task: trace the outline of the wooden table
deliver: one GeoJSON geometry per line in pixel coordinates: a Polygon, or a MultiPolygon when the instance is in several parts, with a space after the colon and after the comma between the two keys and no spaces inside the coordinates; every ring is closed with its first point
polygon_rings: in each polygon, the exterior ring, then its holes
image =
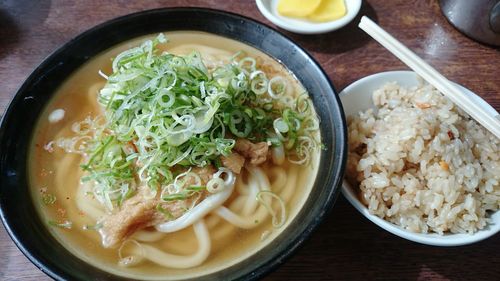
{"type": "MultiPolygon", "coordinates": [[[[381,229],[367,220],[340,196],[330,215],[298,252],[275,272],[268,276],[266,280],[500,280],[500,235],[470,246],[442,248],[421,245],[401,239],[381,229]]],[[[0,110],[3,112],[19,86],[35,67],[48,55],[71,38],[93,26],[118,16],[147,9],[172,6],[194,6],[215,8],[242,14],[270,25],[258,11],[253,1],[180,0],[176,1],[88,1],[42,0],[38,1],[20,0],[5,0],[0,2],[0,110]]],[[[396,37],[433,65],[446,76],[476,92],[500,111],[500,50],[482,45],[465,37],[450,26],[441,13],[437,0],[390,0],[370,0],[364,2],[360,15],[368,15],[396,37]]],[[[284,32],[309,51],[322,64],[338,91],[359,78],[381,71],[407,69],[404,65],[356,27],[359,18],[342,30],[323,35],[305,36],[284,32]]],[[[4,228],[0,225],[0,280],[50,280],[26,259],[9,238],[4,228]]]]}

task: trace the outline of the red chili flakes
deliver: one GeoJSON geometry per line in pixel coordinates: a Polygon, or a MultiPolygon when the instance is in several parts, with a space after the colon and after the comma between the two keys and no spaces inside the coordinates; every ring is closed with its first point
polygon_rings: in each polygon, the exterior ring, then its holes
{"type": "Polygon", "coordinates": [[[65,217],[66,215],[66,210],[62,208],[58,208],[57,211],[58,212],[60,216],[65,217]]]}
{"type": "Polygon", "coordinates": [[[439,164],[443,170],[448,171],[449,171],[449,165],[444,161],[440,161],[439,164]]]}
{"type": "Polygon", "coordinates": [[[447,132],[447,133],[450,139],[450,140],[454,140],[455,138],[454,134],[450,131],[447,132]]]}
{"type": "Polygon", "coordinates": [[[421,109],[426,109],[431,107],[431,104],[427,103],[418,103],[417,101],[416,106],[421,109]]]}

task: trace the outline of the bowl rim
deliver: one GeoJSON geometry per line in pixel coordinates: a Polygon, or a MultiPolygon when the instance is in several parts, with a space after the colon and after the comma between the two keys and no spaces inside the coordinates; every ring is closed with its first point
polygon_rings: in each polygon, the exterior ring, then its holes
{"type": "MultiPolygon", "coordinates": [[[[353,9],[347,9],[347,14],[341,18],[332,21],[317,23],[304,21],[305,26],[291,22],[286,21],[273,13],[263,1],[270,2],[269,5],[272,5],[273,0],[256,0],[256,4],[259,10],[264,17],[279,27],[294,33],[303,34],[318,34],[330,32],[339,29],[343,27],[352,21],[360,11],[362,3],[362,0],[352,0],[348,1],[347,6],[352,5],[353,9]]],[[[300,21],[300,19],[292,19],[293,20],[300,21]]]]}
{"type": "MultiPolygon", "coordinates": [[[[449,234],[441,235],[434,233],[426,234],[410,232],[375,215],[371,214],[368,209],[358,198],[351,185],[344,179],[342,185],[342,194],[350,203],[356,209],[366,218],[383,229],[395,235],[408,240],[422,244],[434,246],[459,246],[471,244],[488,238],[494,235],[500,231],[500,224],[490,224],[485,228],[473,234],[449,234]]],[[[417,78],[418,76],[415,72],[406,70],[395,70],[376,73],[367,76],[355,81],[343,89],[339,94],[342,101],[345,96],[354,94],[357,88],[375,81],[380,84],[379,87],[388,82],[394,81],[398,82],[403,80],[414,82],[418,82],[417,78]]],[[[488,110],[495,110],[489,104],[480,97],[468,89],[458,84],[457,84],[465,93],[476,100],[480,105],[488,110]]],[[[494,213],[500,213],[499,211],[494,213]]]]}
{"type": "MultiPolygon", "coordinates": [[[[300,234],[287,241],[289,247],[276,254],[271,255],[273,259],[269,258],[266,263],[259,267],[240,275],[237,279],[255,280],[269,273],[287,260],[296,251],[318,226],[331,209],[340,192],[340,186],[347,159],[347,127],[341,102],[329,77],[315,59],[299,45],[287,36],[267,25],[242,15],[216,9],[192,7],[173,7],[147,10],[133,13],[111,19],[90,28],[74,37],[65,43],[48,56],[35,68],[21,85],[5,110],[0,122],[0,139],[3,143],[9,137],[6,132],[7,121],[13,118],[17,106],[28,98],[23,96],[30,83],[34,83],[43,76],[48,66],[56,60],[67,49],[75,46],[78,42],[100,30],[131,19],[156,14],[183,12],[209,14],[214,16],[230,18],[239,20],[243,24],[251,24],[258,27],[279,37],[288,45],[299,51],[318,73],[328,86],[327,92],[333,93],[328,98],[335,110],[328,113],[332,119],[332,129],[335,133],[332,160],[339,165],[329,172],[329,177],[320,184],[327,196],[318,206],[318,213],[308,226],[301,227],[300,234]]],[[[76,279],[73,272],[65,272],[52,264],[48,265],[41,261],[42,256],[38,253],[33,253],[33,246],[25,246],[25,242],[17,234],[13,227],[13,220],[7,216],[8,210],[5,209],[5,204],[0,204],[0,218],[8,234],[24,255],[40,270],[56,280],[76,279]]],[[[2,191],[4,191],[4,178],[9,176],[5,166],[5,147],[0,145],[0,170],[3,174],[0,180],[0,203],[3,203],[2,191]]],[[[277,60],[277,58],[266,51],[243,40],[231,38],[258,49],[277,60]]],[[[152,34],[157,31],[150,30],[138,35],[132,36],[121,40],[117,43],[148,34],[152,34]]],[[[110,279],[123,280],[123,276],[115,275],[102,271],[110,276],[110,279]]],[[[101,270],[93,265],[85,263],[93,269],[101,270]]],[[[212,31],[212,34],[228,37],[212,31]]],[[[81,261],[80,258],[70,253],[70,255],[81,261]]],[[[270,245],[269,243],[265,248],[253,255],[253,257],[270,245]]],[[[202,30],[192,27],[190,30],[202,30]]],[[[48,104],[45,101],[44,108],[48,104]]]]}

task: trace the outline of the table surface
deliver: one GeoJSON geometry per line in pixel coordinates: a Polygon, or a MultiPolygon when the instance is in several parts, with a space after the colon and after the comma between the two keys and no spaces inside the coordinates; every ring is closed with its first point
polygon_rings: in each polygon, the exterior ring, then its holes
{"type": "MultiPolygon", "coordinates": [[[[281,30],[311,53],[320,63],[339,91],[354,81],[368,75],[383,71],[407,69],[404,65],[356,27],[360,15],[368,15],[450,79],[459,83],[479,94],[496,109],[500,111],[500,49],[479,44],[464,36],[453,28],[441,14],[437,0],[371,0],[364,1],[360,14],[351,24],[341,30],[322,35],[307,36],[294,34],[281,30]]],[[[500,235],[469,246],[444,248],[421,245],[397,237],[381,229],[367,220],[340,196],[328,217],[311,237],[283,266],[267,276],[267,280],[500,280],[500,235]]],[[[272,26],[259,12],[254,1],[224,1],[200,0],[158,1],[42,0],[38,1],[22,0],[1,0],[0,5],[0,108],[2,113],[18,88],[34,68],[47,56],[64,43],[84,31],[107,20],[130,13],[152,8],[176,6],[210,7],[242,14],[272,26]]],[[[11,241],[4,228],[0,225],[0,280],[51,280],[29,262],[11,241]]]]}

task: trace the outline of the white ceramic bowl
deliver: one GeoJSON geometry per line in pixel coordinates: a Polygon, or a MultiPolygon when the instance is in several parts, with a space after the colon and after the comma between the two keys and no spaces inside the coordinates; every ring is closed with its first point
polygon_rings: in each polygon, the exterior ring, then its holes
{"type": "MultiPolygon", "coordinates": [[[[368,209],[359,199],[357,193],[345,179],[342,188],[342,193],[352,205],[368,219],[382,228],[400,237],[419,243],[437,246],[456,246],[470,244],[487,238],[495,234],[500,231],[500,211],[494,212],[491,217],[492,223],[484,229],[472,234],[444,234],[446,235],[413,233],[369,213],[368,209]]],[[[395,81],[404,86],[409,87],[418,85],[417,75],[411,71],[392,71],[379,73],[365,77],[353,83],[347,87],[339,94],[343,105],[346,116],[352,115],[364,110],[375,107],[371,97],[373,91],[381,87],[388,82],[395,81]]],[[[489,104],[469,90],[459,85],[461,89],[487,111],[496,112],[489,104]]]]}
{"type": "Polygon", "coordinates": [[[256,0],[256,3],[259,10],[266,18],[274,24],[282,28],[295,33],[306,34],[317,34],[324,33],[339,29],[347,24],[354,19],[354,18],[358,13],[360,9],[362,1],[360,0],[345,0],[347,10],[347,14],[343,17],[337,20],[321,23],[315,23],[310,21],[286,17],[280,15],[277,11],[277,5],[280,0],[256,0]]]}

